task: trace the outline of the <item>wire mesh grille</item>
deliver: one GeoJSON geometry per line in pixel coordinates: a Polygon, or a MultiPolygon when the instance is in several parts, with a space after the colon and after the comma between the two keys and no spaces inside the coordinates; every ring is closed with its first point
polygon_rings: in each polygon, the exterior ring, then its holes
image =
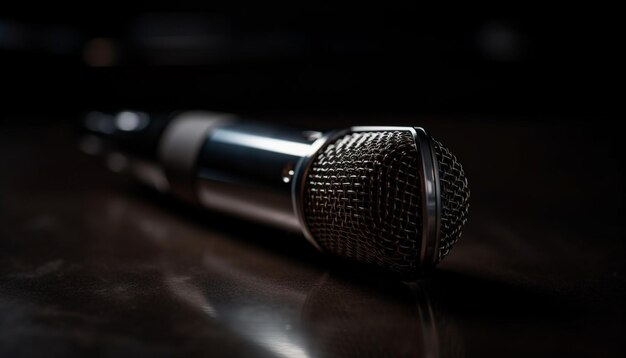
{"type": "Polygon", "coordinates": [[[439,169],[440,194],[442,207],[440,227],[440,243],[438,261],[442,260],[461,236],[461,230],[466,222],[469,208],[469,197],[470,193],[464,171],[454,155],[438,141],[433,140],[439,169]]]}
{"type": "MultiPolygon", "coordinates": [[[[338,256],[376,265],[396,273],[413,274],[418,272],[422,225],[421,197],[418,155],[412,134],[407,131],[378,131],[374,132],[358,132],[347,134],[324,148],[314,160],[305,179],[304,212],[309,230],[322,248],[338,256]]],[[[464,193],[456,194],[454,190],[467,190],[465,178],[454,178],[463,173],[455,158],[439,144],[438,155],[443,164],[439,170],[451,170],[440,174],[444,188],[442,198],[443,209],[442,214],[442,244],[439,259],[443,258],[460,234],[460,228],[454,227],[465,222],[467,198],[464,193]],[[462,215],[462,219],[456,219],[454,215],[462,215]],[[446,205],[453,205],[447,210],[446,205]]]]}

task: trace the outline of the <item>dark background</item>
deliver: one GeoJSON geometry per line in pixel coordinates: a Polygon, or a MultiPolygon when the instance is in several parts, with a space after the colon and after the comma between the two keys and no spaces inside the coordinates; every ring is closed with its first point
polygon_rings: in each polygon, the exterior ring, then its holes
{"type": "Polygon", "coordinates": [[[145,6],[92,3],[82,5],[23,3],[23,8],[0,10],[0,356],[302,356],[499,356],[624,356],[626,277],[624,254],[624,174],[621,91],[623,42],[617,10],[597,5],[510,6],[507,10],[475,5],[432,10],[420,6],[304,5],[285,7],[236,3],[158,2],[145,6]],[[151,194],[108,172],[103,163],[78,152],[75,123],[86,111],[130,109],[164,112],[196,108],[230,112],[306,128],[331,128],[355,125],[422,125],[456,154],[466,170],[471,191],[470,217],[461,240],[434,274],[410,286],[391,278],[359,273],[329,263],[296,236],[215,213],[194,210],[175,201],[151,194]],[[428,309],[435,314],[436,350],[423,337],[428,309]]]}
{"type": "Polygon", "coordinates": [[[0,55],[4,113],[60,114],[105,107],[148,107],[165,110],[199,107],[234,111],[388,113],[476,115],[585,116],[602,117],[616,115],[622,42],[618,31],[620,20],[615,12],[601,6],[513,6],[505,10],[486,6],[450,6],[443,9],[431,9],[415,5],[323,5],[274,6],[232,3],[156,1],[145,7],[104,3],[89,5],[47,5],[26,3],[22,9],[0,12],[0,55]]]}

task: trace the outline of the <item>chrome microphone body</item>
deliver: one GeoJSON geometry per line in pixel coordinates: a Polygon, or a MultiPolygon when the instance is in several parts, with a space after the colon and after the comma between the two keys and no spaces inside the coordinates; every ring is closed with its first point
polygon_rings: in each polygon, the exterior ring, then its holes
{"type": "Polygon", "coordinates": [[[292,187],[296,169],[303,159],[311,154],[316,139],[306,132],[237,119],[233,117],[206,113],[192,112],[175,117],[165,130],[159,148],[159,161],[162,165],[174,193],[187,199],[198,202],[204,206],[266,223],[297,232],[302,230],[293,206],[292,187]]]}
{"type": "Polygon", "coordinates": [[[81,141],[84,151],[104,154],[111,169],[129,173],[141,181],[159,190],[203,206],[301,233],[317,248],[333,255],[368,264],[405,276],[415,276],[435,266],[448,252],[459,236],[467,215],[469,192],[463,170],[454,157],[420,127],[355,127],[327,132],[305,131],[244,120],[233,115],[199,111],[177,113],[160,120],[141,112],[124,111],[114,114],[93,112],[86,116],[83,125],[86,134],[81,141]]]}

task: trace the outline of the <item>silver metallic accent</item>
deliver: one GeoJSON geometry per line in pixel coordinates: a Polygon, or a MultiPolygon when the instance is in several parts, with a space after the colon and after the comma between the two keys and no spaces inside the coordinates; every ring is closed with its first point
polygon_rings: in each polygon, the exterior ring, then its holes
{"type": "Polygon", "coordinates": [[[422,173],[422,206],[423,216],[422,239],[422,249],[420,255],[420,260],[422,267],[429,267],[435,265],[438,258],[441,209],[439,174],[438,167],[432,140],[423,128],[419,127],[415,127],[413,131],[419,155],[422,173]]]}
{"type": "Polygon", "coordinates": [[[198,155],[209,131],[231,119],[231,115],[210,112],[195,111],[191,112],[185,112],[175,117],[167,127],[159,143],[159,160],[162,164],[171,185],[171,190],[189,200],[196,201],[197,195],[194,188],[189,182],[189,178],[195,178],[195,166],[198,155]]]}
{"type": "Polygon", "coordinates": [[[200,201],[204,206],[226,211],[292,231],[301,232],[298,219],[292,205],[292,178],[295,174],[295,166],[303,156],[309,155],[313,141],[290,128],[258,124],[251,121],[231,121],[212,130],[207,136],[196,163],[197,190],[200,201]]]}

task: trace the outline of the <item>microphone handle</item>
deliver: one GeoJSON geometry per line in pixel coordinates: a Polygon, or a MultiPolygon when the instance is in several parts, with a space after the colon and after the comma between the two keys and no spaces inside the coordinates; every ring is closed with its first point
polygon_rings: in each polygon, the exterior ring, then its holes
{"type": "Polygon", "coordinates": [[[112,170],[128,173],[142,182],[159,190],[206,207],[241,216],[296,232],[303,232],[303,227],[295,207],[295,179],[299,170],[317,149],[315,143],[321,141],[322,133],[264,124],[242,119],[232,115],[209,112],[186,112],[175,114],[166,119],[137,112],[124,111],[114,115],[94,112],[85,117],[82,128],[87,132],[80,143],[85,152],[103,154],[112,170]]]}

